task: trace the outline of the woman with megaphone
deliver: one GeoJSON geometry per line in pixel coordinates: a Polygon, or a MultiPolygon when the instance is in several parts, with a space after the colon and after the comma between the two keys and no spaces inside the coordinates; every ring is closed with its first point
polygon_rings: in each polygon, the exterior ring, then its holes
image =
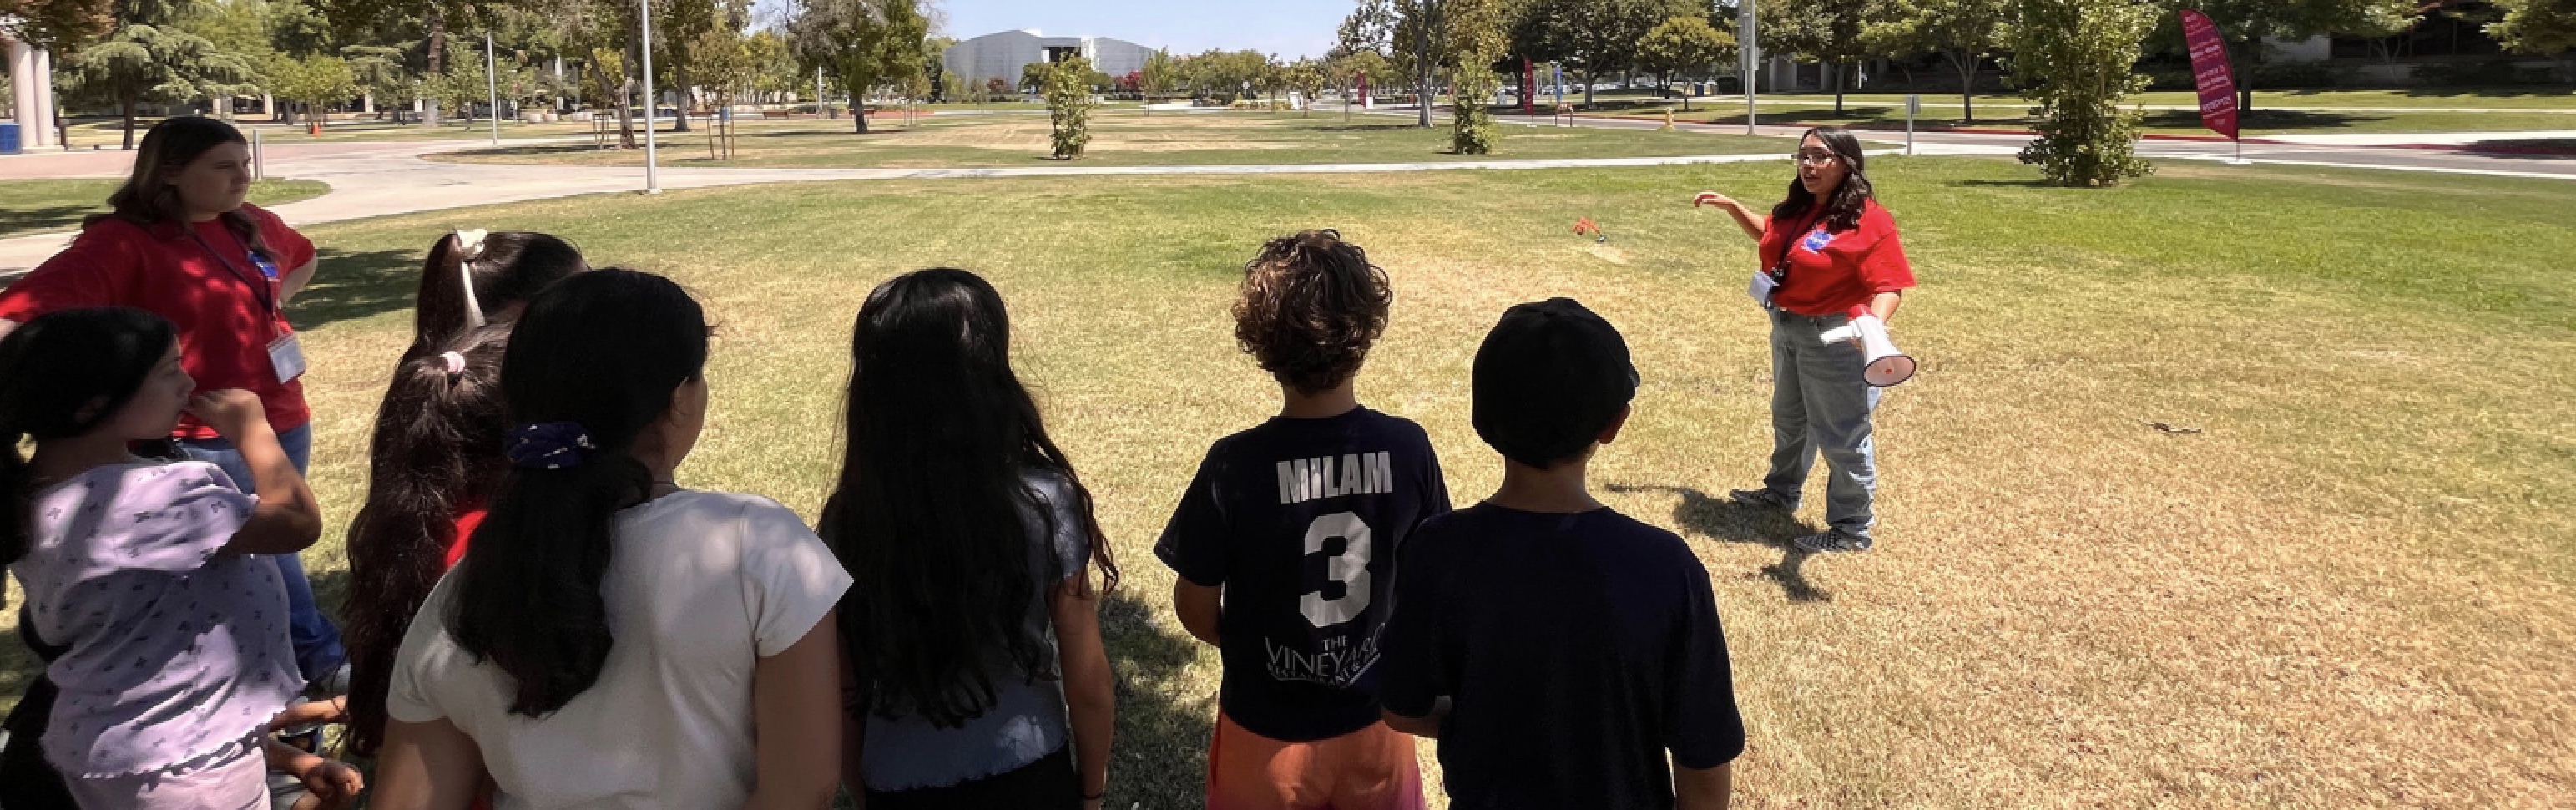
{"type": "Polygon", "coordinates": [[[1783,200],[1765,216],[1718,192],[1700,192],[1693,204],[1725,208],[1745,234],[1758,241],[1760,264],[1749,291],[1770,315],[1774,387],[1772,407],[1775,446],[1762,487],[1729,493],[1733,501],[1754,507],[1795,511],[1815,455],[1821,450],[1829,469],[1825,531],[1793,540],[1794,548],[1807,553],[1867,551],[1875,519],[1872,502],[1877,480],[1871,414],[1880,398],[1879,386],[1901,381],[1913,365],[1886,343],[1882,326],[1897,312],[1902,292],[1915,284],[1892,217],[1875,201],[1858,139],[1841,127],[1818,127],[1802,135],[1795,156],[1796,175],[1783,200]],[[1868,336],[1885,358],[1871,358],[1860,343],[1868,336]]]}

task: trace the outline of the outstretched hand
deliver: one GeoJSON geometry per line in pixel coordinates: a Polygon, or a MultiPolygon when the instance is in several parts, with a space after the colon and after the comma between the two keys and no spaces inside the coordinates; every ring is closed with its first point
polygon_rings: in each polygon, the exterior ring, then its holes
{"type": "Polygon", "coordinates": [[[1725,208],[1739,208],[1741,204],[1725,195],[1712,191],[1703,191],[1696,195],[1693,200],[1694,207],[1713,205],[1725,208]]]}

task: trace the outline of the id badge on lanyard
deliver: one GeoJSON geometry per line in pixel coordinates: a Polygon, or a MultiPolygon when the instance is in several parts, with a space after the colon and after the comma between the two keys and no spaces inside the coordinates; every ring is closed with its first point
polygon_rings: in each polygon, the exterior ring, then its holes
{"type": "MultiPolygon", "coordinates": [[[[256,271],[256,275],[245,274],[228,258],[192,232],[191,236],[241,281],[252,288],[253,298],[262,306],[264,321],[270,323],[283,318],[282,302],[278,301],[280,270],[274,261],[256,249],[246,249],[246,254],[256,271]]],[[[266,348],[276,380],[281,385],[294,381],[306,371],[307,365],[297,334],[286,332],[269,341],[266,348]]]]}
{"type": "MultiPolygon", "coordinates": [[[[298,379],[307,370],[307,363],[300,346],[300,341],[296,333],[286,332],[268,343],[267,350],[277,382],[282,385],[298,379]]],[[[261,274],[263,283],[275,284],[279,277],[279,269],[275,262],[256,249],[248,251],[250,258],[261,274]]],[[[272,309],[282,310],[282,304],[272,309]]],[[[277,314],[282,317],[282,311],[277,314]]]]}

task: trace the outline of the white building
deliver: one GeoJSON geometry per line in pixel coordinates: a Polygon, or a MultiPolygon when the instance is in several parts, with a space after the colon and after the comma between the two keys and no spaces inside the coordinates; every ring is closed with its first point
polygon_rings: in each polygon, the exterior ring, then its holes
{"type": "Polygon", "coordinates": [[[973,84],[983,84],[996,77],[1015,87],[1021,79],[1024,66],[1058,61],[1077,55],[1088,59],[1095,69],[1115,79],[1142,69],[1153,49],[1121,40],[1098,37],[1044,37],[1037,29],[999,32],[961,41],[943,52],[943,68],[973,84]]]}

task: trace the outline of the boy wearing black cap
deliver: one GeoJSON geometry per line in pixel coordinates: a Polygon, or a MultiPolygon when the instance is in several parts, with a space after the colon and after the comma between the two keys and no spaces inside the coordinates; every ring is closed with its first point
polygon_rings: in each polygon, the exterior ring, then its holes
{"type": "Polygon", "coordinates": [[[1412,421],[1360,406],[1353,380],[1387,320],[1391,294],[1385,273],[1332,231],[1311,231],[1273,240],[1247,265],[1234,311],[1237,342],[1279,382],[1284,402],[1277,417],[1219,440],[1211,447],[1157,544],[1156,555],[1176,572],[1174,607],[1186,630],[1223,653],[1220,710],[1209,753],[1207,805],[1211,810],[1285,810],[1326,806],[1343,810],[1419,810],[1424,804],[1413,739],[1382,724],[1375,690],[1396,554],[1423,519],[1450,509],[1444,478],[1425,431],[1412,421]]]}
{"type": "Polygon", "coordinates": [[[1379,696],[1391,727],[1436,739],[1452,806],[1483,808],[1724,808],[1731,786],[1730,762],[1742,752],[1746,738],[1733,696],[1729,662],[1707,571],[1678,536],[1619,514],[1589,496],[1584,472],[1594,450],[1618,437],[1638,384],[1624,341],[1610,324],[1569,298],[1512,306],[1488,336],[1474,359],[1472,421],[1479,435],[1506,458],[1503,485],[1484,503],[1426,521],[1401,553],[1379,696]]]}

